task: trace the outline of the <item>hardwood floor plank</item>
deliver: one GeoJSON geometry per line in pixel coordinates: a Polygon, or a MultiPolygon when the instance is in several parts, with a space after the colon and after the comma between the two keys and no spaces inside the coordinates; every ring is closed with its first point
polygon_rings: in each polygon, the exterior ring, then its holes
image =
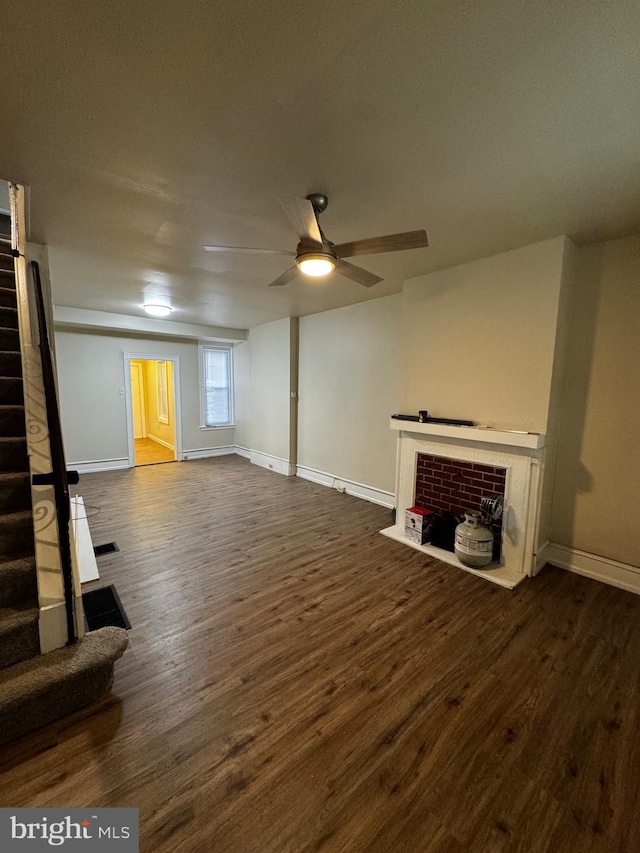
{"type": "Polygon", "coordinates": [[[551,567],[510,593],[378,535],[389,522],[388,510],[299,479],[281,477],[233,456],[82,476],[82,496],[101,511],[90,520],[95,541],[117,541],[121,551],[100,558],[101,580],[86,589],[114,582],[132,623],[130,648],[117,665],[112,699],[0,751],[0,805],[140,807],[142,852],[233,853],[398,853],[493,853],[607,853],[640,849],[635,811],[640,788],[640,598],[551,567]]]}

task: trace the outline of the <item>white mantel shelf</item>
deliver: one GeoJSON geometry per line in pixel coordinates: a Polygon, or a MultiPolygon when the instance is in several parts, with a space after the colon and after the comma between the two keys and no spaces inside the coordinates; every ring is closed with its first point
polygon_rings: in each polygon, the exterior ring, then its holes
{"type": "Polygon", "coordinates": [[[423,545],[413,542],[404,536],[402,526],[396,525],[379,531],[385,536],[408,546],[427,555],[449,564],[507,589],[514,589],[519,583],[525,579],[525,575],[516,570],[493,563],[483,569],[475,569],[462,564],[454,553],[445,550],[428,544],[423,545]]]}
{"type": "Polygon", "coordinates": [[[468,442],[478,442],[536,450],[543,448],[545,444],[545,434],[493,429],[489,427],[473,427],[411,421],[391,418],[390,427],[394,430],[443,438],[450,438],[468,442]]]}

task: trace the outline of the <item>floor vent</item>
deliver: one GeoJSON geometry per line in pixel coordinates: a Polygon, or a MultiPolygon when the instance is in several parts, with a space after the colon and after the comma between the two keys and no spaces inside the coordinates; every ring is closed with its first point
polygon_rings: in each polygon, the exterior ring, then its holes
{"type": "Polygon", "coordinates": [[[131,624],[123,607],[114,585],[110,585],[105,587],[87,592],[82,594],[86,631],[93,631],[106,626],[113,626],[130,629],[131,624]]]}
{"type": "Polygon", "coordinates": [[[111,542],[102,545],[94,546],[94,553],[96,557],[111,553],[118,552],[119,548],[115,542],[111,542]]]}

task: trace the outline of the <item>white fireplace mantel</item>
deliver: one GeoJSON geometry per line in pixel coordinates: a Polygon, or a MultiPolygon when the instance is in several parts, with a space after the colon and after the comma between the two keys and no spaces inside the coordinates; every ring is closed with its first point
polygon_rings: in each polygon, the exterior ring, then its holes
{"type": "Polygon", "coordinates": [[[423,423],[392,418],[390,424],[391,429],[444,438],[449,438],[464,442],[477,442],[538,450],[544,447],[545,441],[545,435],[541,433],[534,433],[510,430],[500,430],[487,427],[479,427],[457,426],[433,423],[423,423]]]}
{"type": "Polygon", "coordinates": [[[513,588],[526,577],[535,573],[537,532],[539,521],[545,434],[490,429],[486,427],[467,427],[391,419],[390,427],[398,432],[396,483],[396,524],[382,531],[384,535],[438,559],[507,588],[513,588]],[[417,458],[419,453],[448,457],[463,461],[506,468],[505,507],[503,522],[502,553],[500,563],[483,569],[473,569],[463,565],[453,553],[433,546],[413,543],[404,536],[405,510],[414,505],[417,458]]]}

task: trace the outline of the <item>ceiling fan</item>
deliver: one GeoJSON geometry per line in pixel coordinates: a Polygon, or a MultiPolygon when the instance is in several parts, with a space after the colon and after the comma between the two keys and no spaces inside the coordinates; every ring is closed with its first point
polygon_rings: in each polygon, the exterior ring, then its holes
{"type": "Polygon", "coordinates": [[[295,263],[271,283],[270,287],[284,286],[300,272],[310,276],[321,277],[334,271],[358,283],[368,287],[383,281],[380,277],[343,259],[349,257],[428,247],[426,230],[420,230],[360,240],[336,245],[326,238],[319,224],[319,215],[327,209],[328,201],[326,194],[312,193],[304,199],[291,197],[280,197],[279,200],[299,239],[295,253],[273,249],[215,246],[205,245],[205,251],[287,255],[295,258],[295,263]]]}

